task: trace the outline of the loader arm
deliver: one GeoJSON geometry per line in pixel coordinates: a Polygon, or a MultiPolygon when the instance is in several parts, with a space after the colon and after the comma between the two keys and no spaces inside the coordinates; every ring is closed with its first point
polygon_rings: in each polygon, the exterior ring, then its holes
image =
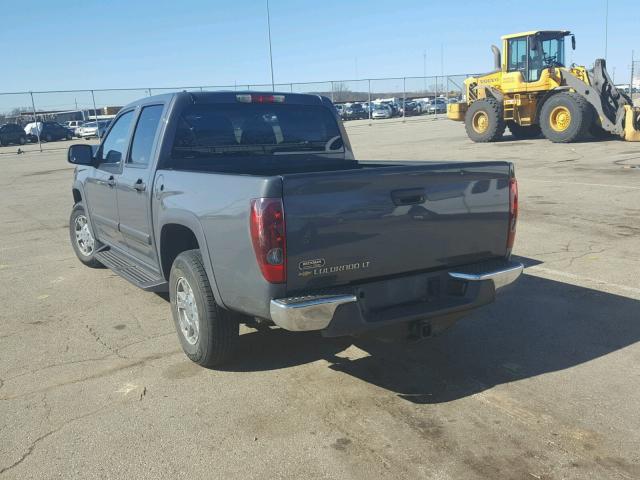
{"type": "Polygon", "coordinates": [[[584,97],[594,108],[601,122],[602,128],[606,131],[624,138],[630,141],[640,141],[640,134],[637,130],[635,117],[636,113],[631,100],[627,95],[617,89],[611,79],[606,69],[606,61],[602,59],[596,59],[593,69],[587,71],[589,85],[568,70],[561,70],[563,84],[571,88],[584,97]]]}

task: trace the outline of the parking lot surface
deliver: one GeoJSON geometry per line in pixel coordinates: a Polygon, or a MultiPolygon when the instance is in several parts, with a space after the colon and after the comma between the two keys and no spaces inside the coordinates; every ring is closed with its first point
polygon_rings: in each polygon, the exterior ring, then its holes
{"type": "Polygon", "coordinates": [[[542,139],[475,145],[467,139],[462,124],[421,117],[407,120],[352,121],[347,126],[357,158],[408,160],[514,160],[520,188],[520,217],[515,252],[527,265],[523,278],[492,305],[468,317],[440,337],[415,344],[392,344],[363,339],[323,339],[319,335],[243,329],[238,360],[221,370],[206,370],[191,363],[181,352],[165,298],[140,291],[108,270],[90,270],[77,261],[69,244],[67,224],[71,206],[72,167],[66,163],[66,141],[48,145],[60,149],[16,155],[13,146],[0,149],[0,411],[0,478],[238,478],[637,479],[640,473],[640,145],[615,141],[558,145],[542,139]]]}

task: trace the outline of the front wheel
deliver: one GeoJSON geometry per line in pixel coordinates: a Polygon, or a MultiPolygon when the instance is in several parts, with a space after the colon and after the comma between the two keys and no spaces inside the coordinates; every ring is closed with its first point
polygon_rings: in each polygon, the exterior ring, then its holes
{"type": "Polygon", "coordinates": [[[91,268],[101,268],[102,264],[95,258],[95,255],[101,245],[94,237],[90,227],[88,217],[82,204],[76,204],[71,213],[69,227],[71,244],[78,259],[85,265],[91,268]]]}
{"type": "Polygon", "coordinates": [[[228,361],[233,355],[239,336],[239,323],[235,314],[221,308],[216,304],[204,266],[200,250],[189,250],[178,255],[172,266],[169,281],[170,304],[175,325],[182,348],[189,359],[202,366],[213,367],[228,361]]]}
{"type": "Polygon", "coordinates": [[[594,120],[591,106],[584,97],[576,93],[563,92],[551,96],[542,106],[540,114],[540,124],[543,135],[552,142],[557,143],[567,143],[580,140],[585,137],[594,120]]]}

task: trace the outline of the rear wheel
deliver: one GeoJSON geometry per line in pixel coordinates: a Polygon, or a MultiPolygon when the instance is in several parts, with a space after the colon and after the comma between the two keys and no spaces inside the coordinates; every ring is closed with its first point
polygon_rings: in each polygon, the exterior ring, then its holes
{"type": "Polygon", "coordinates": [[[507,125],[513,137],[517,139],[530,139],[539,137],[541,133],[541,129],[539,125],[522,126],[510,120],[507,125]]]}
{"type": "Polygon", "coordinates": [[[540,115],[540,124],[542,132],[546,138],[555,143],[567,143],[579,140],[585,137],[589,129],[593,122],[593,116],[592,109],[588,102],[580,94],[563,92],[554,95],[549,98],[542,107],[540,115]]]}
{"type": "Polygon", "coordinates": [[[188,358],[202,366],[211,367],[222,364],[230,359],[234,352],[239,336],[239,323],[236,315],[219,307],[215,301],[199,250],[189,250],[178,255],[172,266],[169,281],[171,310],[181,345],[188,358]]]}
{"type": "Polygon", "coordinates": [[[22,145],[26,144],[27,142],[27,140],[25,136],[20,136],[19,139],[19,144],[22,145]]]}
{"type": "Polygon", "coordinates": [[[503,119],[503,110],[499,102],[491,98],[474,101],[470,106],[465,115],[465,128],[469,138],[475,142],[492,142],[500,139],[504,133],[506,125],[503,119]]]}

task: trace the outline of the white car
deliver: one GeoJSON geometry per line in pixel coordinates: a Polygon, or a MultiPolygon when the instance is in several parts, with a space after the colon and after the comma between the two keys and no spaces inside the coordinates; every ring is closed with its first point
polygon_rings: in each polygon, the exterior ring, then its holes
{"type": "Polygon", "coordinates": [[[79,130],[85,123],[84,121],[76,120],[71,120],[73,121],[69,121],[65,122],[65,126],[73,132],[76,137],[79,137],[79,130]]]}
{"type": "Polygon", "coordinates": [[[79,128],[77,134],[80,138],[84,138],[86,139],[94,137],[100,137],[100,138],[104,136],[109,125],[111,121],[105,120],[101,120],[97,121],[87,122],[79,128]]]}
{"type": "Polygon", "coordinates": [[[372,119],[386,119],[392,117],[392,111],[390,107],[383,104],[375,104],[371,115],[372,119]]]}

